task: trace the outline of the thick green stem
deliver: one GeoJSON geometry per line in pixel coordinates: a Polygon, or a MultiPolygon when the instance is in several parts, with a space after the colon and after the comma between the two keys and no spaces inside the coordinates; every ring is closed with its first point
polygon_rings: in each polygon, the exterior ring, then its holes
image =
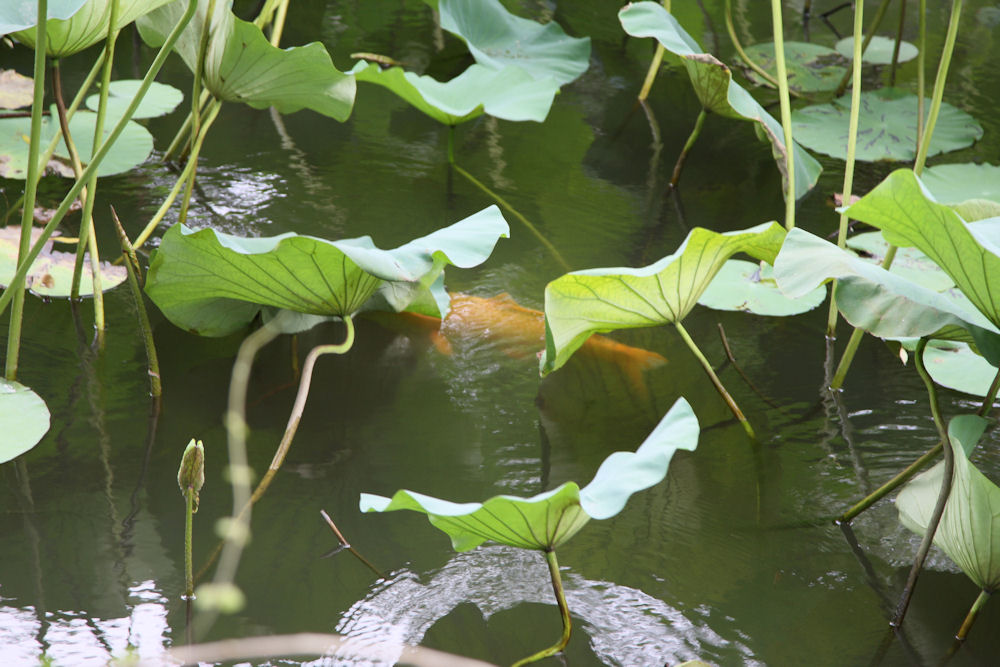
{"type": "Polygon", "coordinates": [[[189,488],[184,491],[186,508],[185,521],[185,596],[189,599],[193,598],[194,592],[193,564],[192,551],[193,516],[194,510],[194,490],[189,488]]]}
{"type": "Polygon", "coordinates": [[[980,610],[992,594],[986,590],[982,590],[971,607],[961,627],[956,635],[956,639],[963,641],[967,638],[968,633],[973,625],[980,610]]]}
{"type": "Polygon", "coordinates": [[[907,481],[933,461],[942,452],[943,442],[939,443],[887,482],[852,507],[837,519],[836,523],[849,523],[863,512],[907,481]]]}
{"type": "Polygon", "coordinates": [[[998,391],[1000,388],[1000,369],[995,376],[980,408],[977,414],[982,417],[987,417],[996,399],[998,391]]]}
{"type": "MultiPolygon", "coordinates": [[[[180,35],[193,15],[197,5],[197,0],[189,0],[185,12],[163,44],[129,105],[98,151],[92,158],[80,179],[77,180],[65,196],[51,219],[45,226],[23,262],[19,261],[18,268],[8,287],[0,296],[0,315],[4,312],[16,293],[22,293],[29,268],[84,187],[86,182],[97,170],[100,164],[122,132],[152,83],[180,35]]],[[[29,217],[33,209],[33,196],[31,201],[25,200],[25,210],[29,217]]],[[[30,226],[30,216],[27,221],[30,226]]]]}
{"type": "MultiPolygon", "coordinates": [[[[877,10],[871,25],[865,36],[862,48],[862,55],[868,47],[871,41],[877,32],[890,4],[890,0],[882,0],[877,10]]],[[[844,94],[846,87],[852,76],[851,72],[845,72],[845,73],[836,90],[833,96],[838,97],[844,94]]]]}
{"type": "Polygon", "coordinates": [[[775,88],[778,88],[778,82],[773,76],[754,61],[750,57],[743,48],[737,36],[732,16],[731,0],[725,0],[725,21],[728,34],[735,49],[742,60],[755,72],[775,88]]]}
{"type": "Polygon", "coordinates": [[[903,39],[903,34],[905,23],[907,0],[899,0],[900,9],[896,39],[894,45],[891,63],[889,82],[890,88],[895,86],[900,49],[903,39]]]}
{"type": "Polygon", "coordinates": [[[944,89],[951,58],[953,53],[963,4],[962,0],[953,0],[947,33],[936,76],[931,105],[913,170],[917,176],[921,175],[928,153],[931,141],[942,102],[944,89]]]}
{"type": "Polygon", "coordinates": [[[684,341],[702,366],[709,378],[732,412],[740,422],[744,429],[751,439],[756,440],[755,433],[742,411],[725,388],[708,361],[680,322],[675,322],[675,326],[684,341]]]}
{"type": "Polygon", "coordinates": [[[918,107],[917,123],[916,148],[917,152],[922,142],[925,108],[925,64],[926,58],[925,54],[926,42],[926,0],[919,0],[918,11],[918,26],[917,85],[918,107]]]}
{"type": "Polygon", "coordinates": [[[695,125],[684,146],[678,158],[673,171],[670,183],[670,187],[676,187],[680,177],[683,166],[689,153],[695,142],[700,135],[707,113],[706,109],[702,108],[696,120],[695,125]]]}
{"type": "MultiPolygon", "coordinates": [[[[205,58],[210,37],[212,23],[214,19],[215,0],[209,0],[207,9],[206,18],[202,28],[193,84],[192,99],[193,108],[191,114],[192,121],[191,132],[191,139],[192,151],[188,162],[195,164],[189,173],[178,219],[181,224],[186,222],[188,208],[195,182],[198,156],[204,136],[201,130],[201,118],[199,112],[201,83],[203,75],[205,58]]],[[[206,125],[210,124],[206,118],[206,125]]]]}
{"type": "MultiPolygon", "coordinates": [[[[654,55],[644,80],[642,87],[638,95],[638,99],[641,103],[646,100],[660,68],[665,50],[662,44],[657,42],[654,55]]],[[[662,5],[668,13],[671,11],[671,0],[663,0],[662,5]]]]}
{"type": "Polygon", "coordinates": [[[525,217],[515,209],[504,199],[457,164],[453,164],[454,169],[468,180],[475,186],[492,198],[503,208],[516,218],[547,248],[554,258],[561,266],[567,272],[571,270],[568,264],[550,241],[542,235],[540,231],[525,217]]]}
{"type": "Polygon", "coordinates": [[[279,46],[287,13],[288,5],[288,0],[282,0],[278,6],[274,18],[270,40],[270,44],[277,49],[279,46]]]}
{"type": "Polygon", "coordinates": [[[785,161],[786,183],[785,202],[786,206],[785,225],[788,230],[795,227],[796,187],[795,183],[794,146],[792,134],[790,101],[783,41],[783,28],[781,0],[771,0],[774,48],[785,150],[785,161]]]}
{"type": "Polygon", "coordinates": [[[895,614],[890,624],[894,627],[898,627],[902,624],[921,570],[931,547],[946,506],[951,490],[955,463],[953,450],[948,441],[946,428],[941,417],[935,385],[923,363],[923,353],[927,343],[927,338],[921,338],[917,346],[914,359],[918,372],[927,388],[932,413],[937,427],[942,439],[945,464],[941,486],[937,500],[920,545],[895,614]]]}
{"type": "Polygon", "coordinates": [[[519,667],[555,655],[564,649],[568,643],[571,635],[572,625],[571,618],[562,583],[557,558],[554,550],[547,550],[545,554],[551,581],[561,615],[563,630],[559,641],[552,646],[520,660],[513,664],[512,667],[519,667]]]}
{"type": "Polygon", "coordinates": [[[31,238],[34,207],[40,170],[38,158],[44,96],[45,60],[47,32],[47,0],[38,0],[36,38],[34,62],[34,84],[28,161],[18,257],[18,273],[22,278],[12,280],[0,299],[10,301],[13,296],[13,303],[9,326],[5,372],[6,379],[14,381],[17,375],[25,293],[24,276],[34,260],[29,248],[31,238]]]}
{"type": "MultiPolygon", "coordinates": [[[[162,162],[168,162],[180,150],[179,158],[184,156],[189,146],[190,134],[190,130],[193,115],[190,111],[184,122],[171,141],[163,155],[162,162]]],[[[208,113],[204,108],[208,102],[211,95],[207,89],[203,89],[198,99],[198,113],[203,114],[208,113]]]]}

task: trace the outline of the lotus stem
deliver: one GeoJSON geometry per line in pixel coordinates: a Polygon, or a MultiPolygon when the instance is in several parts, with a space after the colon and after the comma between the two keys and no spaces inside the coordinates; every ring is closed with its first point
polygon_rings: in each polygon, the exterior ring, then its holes
{"type": "MultiPolygon", "coordinates": [[[[644,102],[647,98],[659,70],[665,50],[662,44],[657,41],[654,54],[639,94],[637,98],[639,102],[644,102]]],[[[662,5],[668,13],[671,11],[671,0],[663,0],[662,5]]]]}
{"type": "Polygon", "coordinates": [[[894,87],[895,85],[900,49],[903,38],[903,33],[906,14],[906,0],[901,0],[899,4],[900,8],[896,39],[894,45],[890,71],[889,86],[894,87]]]}
{"type": "MultiPolygon", "coordinates": [[[[862,54],[866,50],[877,31],[887,11],[891,0],[882,0],[876,11],[876,13],[871,25],[865,36],[862,48],[862,54]]],[[[840,97],[846,91],[846,87],[852,76],[851,72],[846,71],[834,94],[835,97],[840,97]]]]}
{"type": "Polygon", "coordinates": [[[114,208],[112,206],[111,215],[119,237],[128,277],[129,286],[135,303],[141,332],[147,357],[148,373],[150,380],[150,392],[152,397],[158,401],[162,393],[161,382],[158,360],[150,323],[144,301],[141,287],[142,283],[141,269],[133,247],[120,221],[114,208]]]}
{"type": "Polygon", "coordinates": [[[565,271],[568,272],[572,269],[556,248],[528,219],[515,209],[504,199],[457,164],[452,164],[453,168],[462,175],[474,185],[496,201],[499,205],[520,221],[546,248],[565,271]]]}
{"type": "Polygon", "coordinates": [[[747,65],[747,66],[775,88],[778,88],[778,81],[769,73],[754,61],[750,57],[745,51],[736,33],[732,15],[731,0],[726,0],[725,5],[725,21],[728,34],[735,49],[740,57],[747,65]]]}
{"type": "Polygon", "coordinates": [[[545,552],[546,561],[549,569],[550,577],[561,615],[563,630],[560,640],[552,646],[520,660],[513,664],[512,667],[519,667],[556,654],[563,650],[569,641],[572,629],[572,622],[562,583],[555,551],[550,549],[545,552]]]}
{"type": "Polygon", "coordinates": [[[782,10],[780,0],[771,0],[774,46],[781,114],[785,148],[786,189],[785,198],[786,209],[785,226],[789,230],[795,227],[796,190],[795,185],[794,144],[792,134],[790,102],[783,41],[783,31],[782,10]]]}
{"type": "Polygon", "coordinates": [[[926,21],[926,0],[919,0],[918,13],[918,23],[917,86],[918,106],[916,148],[917,152],[922,142],[925,108],[925,73],[926,21]]]}
{"type": "Polygon", "coordinates": [[[991,593],[985,590],[981,590],[965,618],[961,627],[956,635],[956,639],[960,641],[965,641],[969,632],[977,617],[979,612],[991,595],[991,593]]]}
{"type": "Polygon", "coordinates": [[[25,293],[24,278],[34,259],[29,250],[35,202],[40,170],[38,158],[44,96],[44,84],[47,30],[47,0],[38,0],[36,38],[34,61],[34,83],[28,161],[18,254],[18,272],[21,278],[11,280],[0,300],[13,301],[9,325],[5,367],[5,378],[12,381],[16,379],[17,375],[25,293]]]}
{"type": "MultiPolygon", "coordinates": [[[[197,0],[188,0],[188,4],[183,15],[165,41],[143,79],[141,84],[128,107],[90,162],[80,178],[74,184],[65,196],[51,219],[42,230],[37,240],[31,247],[24,262],[19,261],[18,268],[8,287],[0,296],[0,315],[4,312],[16,294],[22,292],[28,270],[58,225],[69,210],[72,203],[81,192],[90,176],[95,173],[100,164],[120,135],[171,51],[178,38],[193,15],[197,5],[197,0]]],[[[25,199],[25,214],[29,216],[33,213],[34,200],[33,195],[31,200],[25,199]]],[[[20,316],[16,327],[12,325],[10,330],[20,332],[20,316]]],[[[12,358],[8,352],[8,369],[12,358]]],[[[11,323],[16,322],[12,312],[11,323]]],[[[16,373],[16,357],[13,369],[16,373]]],[[[31,217],[26,219],[30,226],[31,217]]],[[[29,145],[29,158],[32,149],[29,145]]]]}
{"type": "MultiPolygon", "coordinates": [[[[189,172],[184,194],[182,198],[178,222],[182,224],[186,222],[188,208],[193,191],[197,167],[197,160],[204,137],[201,131],[201,117],[199,112],[200,92],[203,74],[205,57],[209,42],[216,0],[208,0],[206,19],[202,26],[198,53],[194,75],[192,98],[192,108],[191,116],[192,120],[190,140],[191,144],[191,153],[188,160],[195,165],[189,172]]],[[[206,125],[210,124],[206,118],[206,125]]],[[[214,114],[210,117],[214,120],[214,114]]]]}
{"type": "Polygon", "coordinates": [[[281,0],[277,7],[274,17],[270,39],[270,44],[277,49],[279,46],[287,13],[288,5],[288,0],[281,0]]]}
{"type": "Polygon", "coordinates": [[[696,120],[695,125],[684,146],[678,158],[673,171],[670,183],[671,188],[676,188],[680,177],[682,168],[691,149],[697,139],[700,135],[707,113],[706,109],[702,108],[696,120]]]}
{"type": "Polygon", "coordinates": [[[990,410],[995,402],[997,394],[1000,389],[1000,372],[999,370],[996,376],[995,376],[980,408],[977,414],[981,417],[987,417],[990,410]]]}
{"type": "MultiPolygon", "coordinates": [[[[179,157],[184,157],[189,146],[190,134],[190,130],[193,114],[189,113],[168,146],[162,158],[163,162],[169,161],[179,149],[181,151],[179,157]]],[[[208,89],[203,89],[200,94],[198,100],[198,113],[207,113],[207,110],[203,111],[204,108],[209,99],[210,95],[208,89]]]]}
{"type": "Polygon", "coordinates": [[[947,432],[941,419],[935,385],[925,367],[923,360],[923,353],[927,343],[927,338],[921,338],[917,345],[914,361],[918,372],[927,389],[932,412],[938,430],[942,437],[945,464],[942,482],[936,503],[910,572],[895,614],[890,624],[893,627],[898,627],[902,624],[921,570],[931,547],[946,506],[951,490],[955,464],[953,451],[948,441],[947,432]]]}
{"type": "Polygon", "coordinates": [[[326,511],[321,509],[320,513],[338,539],[342,546],[352,553],[353,555],[365,565],[379,578],[384,578],[384,576],[375,566],[348,542],[326,511]]]}
{"type": "Polygon", "coordinates": [[[745,416],[735,401],[725,388],[710,364],[681,323],[677,320],[674,324],[682,338],[702,366],[718,392],[722,397],[729,408],[739,421],[750,438],[755,441],[757,440],[754,430],[745,416]]]}
{"type": "Polygon", "coordinates": [[[907,481],[934,460],[942,452],[943,442],[939,441],[936,445],[887,482],[874,491],[835,520],[835,523],[849,524],[860,514],[907,481]]]}
{"type": "Polygon", "coordinates": [[[913,170],[917,176],[921,175],[926,159],[943,98],[944,88],[956,39],[963,4],[962,0],[953,0],[947,32],[936,76],[930,109],[913,170]]]}
{"type": "Polygon", "coordinates": [[[193,548],[192,550],[193,534],[194,494],[193,490],[189,489],[184,491],[185,505],[185,542],[184,546],[185,552],[185,597],[189,600],[193,598],[194,594],[193,559],[193,548]]]}

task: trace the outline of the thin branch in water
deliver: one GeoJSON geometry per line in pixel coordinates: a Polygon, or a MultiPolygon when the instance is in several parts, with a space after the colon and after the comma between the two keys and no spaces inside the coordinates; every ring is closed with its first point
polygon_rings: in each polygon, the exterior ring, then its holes
{"type": "Polygon", "coordinates": [[[781,409],[778,405],[764,395],[756,386],[741,368],[737,362],[731,349],[724,329],[722,323],[717,323],[720,336],[727,358],[737,372],[754,393],[772,408],[777,409],[781,409]]]}
{"type": "Polygon", "coordinates": [[[352,554],[372,571],[379,578],[385,578],[383,574],[366,558],[359,552],[348,542],[326,511],[321,509],[320,513],[338,539],[343,548],[349,550],[352,554]]]}

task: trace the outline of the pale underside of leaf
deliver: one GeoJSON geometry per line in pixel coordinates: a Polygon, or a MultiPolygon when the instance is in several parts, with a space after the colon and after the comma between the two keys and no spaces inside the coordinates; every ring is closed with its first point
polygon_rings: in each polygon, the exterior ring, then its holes
{"type": "Polygon", "coordinates": [[[36,445],[49,429],[50,414],[44,401],[29,388],[16,382],[0,378],[0,432],[4,433],[0,441],[0,463],[6,462],[24,453],[36,445]]]}

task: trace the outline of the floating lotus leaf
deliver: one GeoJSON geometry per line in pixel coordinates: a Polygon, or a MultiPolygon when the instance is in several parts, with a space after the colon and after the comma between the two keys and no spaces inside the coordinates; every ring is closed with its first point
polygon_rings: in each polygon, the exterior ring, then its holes
{"type": "Polygon", "coordinates": [[[18,74],[15,70],[0,70],[0,109],[15,109],[31,105],[33,100],[33,79],[18,74]]]}
{"type": "MultiPolygon", "coordinates": [[[[37,24],[37,2],[13,1],[0,3],[0,35],[26,29],[37,24]]],[[[46,15],[48,19],[67,19],[72,17],[88,0],[50,0],[47,4],[46,15]]]]}
{"type": "MultiPolygon", "coordinates": [[[[770,114],[743,88],[733,80],[729,68],[710,54],[702,52],[701,48],[680,25],[675,18],[658,3],[646,1],[629,4],[619,12],[619,18],[626,33],[636,37],[653,37],[668,51],[681,58],[687,70],[695,91],[704,108],[725,117],[755,122],[771,144],[776,163],[785,178],[787,191],[787,178],[784,173],[786,148],[781,124],[770,114]]],[[[794,145],[795,178],[795,199],[801,198],[815,185],[822,170],[818,162],[799,146],[794,145]]]]}
{"type": "Polygon", "coordinates": [[[16,382],[0,378],[0,428],[4,436],[0,440],[0,463],[6,462],[24,453],[36,445],[49,429],[50,414],[44,401],[27,387],[16,382]]]}
{"type": "MultiPolygon", "coordinates": [[[[879,36],[874,36],[862,55],[862,61],[867,64],[884,65],[891,64],[896,43],[895,39],[879,36]]],[[[902,63],[915,59],[919,52],[917,47],[911,43],[901,40],[897,62],[902,63]]],[[[854,47],[853,35],[837,41],[834,49],[849,60],[853,59],[854,47]]]]}
{"type": "Polygon", "coordinates": [[[590,483],[582,489],[574,482],[567,482],[552,490],[527,498],[504,495],[496,496],[482,503],[455,503],[405,490],[397,491],[391,499],[373,494],[361,494],[360,507],[362,512],[408,509],[426,514],[431,524],[448,534],[456,551],[468,551],[488,540],[525,549],[553,550],[566,542],[591,519],[606,519],[620,513],[631,495],[664,480],[673,455],[678,449],[695,450],[699,433],[698,421],[687,401],[680,397],[636,452],[616,452],[607,457],[590,483]]]}
{"type": "MultiPolygon", "coordinates": [[[[788,85],[790,90],[800,93],[830,92],[836,90],[847,68],[843,57],[835,50],[813,43],[786,41],[784,45],[788,85]]],[[[745,49],[748,56],[757,64],[770,74],[776,77],[777,73],[773,42],[751,45],[745,49]]],[[[746,76],[759,85],[761,80],[757,74],[751,71],[746,76]]]]}
{"type": "MultiPolygon", "coordinates": [[[[46,51],[48,56],[60,58],[74,54],[105,39],[108,33],[112,0],[86,0],[81,8],[67,20],[49,19],[46,30],[46,51]]],[[[172,0],[118,0],[119,4],[116,27],[120,29],[131,23],[141,16],[172,0]]],[[[13,34],[14,38],[29,47],[34,47],[36,39],[36,28],[33,27],[13,34]]]]}
{"type": "MultiPolygon", "coordinates": [[[[950,341],[931,340],[926,347],[924,354],[924,364],[934,382],[942,386],[958,391],[976,396],[985,397],[999,369],[993,366],[985,358],[978,354],[966,343],[950,341]]],[[[905,346],[911,350],[915,347],[916,341],[908,341],[905,346]]]]}
{"type": "Polygon", "coordinates": [[[444,124],[455,125],[477,117],[485,113],[502,119],[516,121],[531,120],[541,122],[547,117],[559,84],[552,78],[535,79],[520,67],[512,66],[499,70],[475,64],[450,81],[440,82],[429,76],[423,76],[394,67],[382,71],[377,65],[359,62],[351,72],[359,80],[385,87],[427,115],[444,124]]]}
{"type": "Polygon", "coordinates": [[[680,322],[691,310],[726,261],[734,254],[743,252],[759,260],[773,263],[786,231],[774,221],[745,230],[721,233],[701,228],[693,229],[675,253],[643,268],[601,268],[569,273],[549,283],[545,290],[546,348],[541,360],[541,372],[545,374],[557,369],[594,333],[604,333],[619,329],[655,326],[680,322]]]}
{"type": "MultiPolygon", "coordinates": [[[[856,159],[864,161],[907,161],[916,157],[917,114],[917,97],[896,88],[862,92],[856,153],[856,159]]],[[[808,148],[841,159],[846,158],[851,98],[850,93],[828,104],[816,105],[793,111],[792,115],[793,131],[797,141],[808,148]]],[[[970,146],[983,135],[983,129],[972,116],[946,103],[942,103],[929,150],[929,156],[970,146]]]]}
{"type": "MultiPolygon", "coordinates": [[[[144,162],[153,149],[153,139],[147,129],[136,123],[129,122],[97,169],[98,176],[106,176],[125,172],[144,162]]],[[[28,138],[30,134],[31,118],[1,118],[0,123],[0,177],[15,179],[24,179],[27,173],[28,151],[28,138]]],[[[91,158],[96,114],[88,111],[78,111],[70,121],[70,129],[81,161],[85,167],[91,158]]],[[[60,141],[55,152],[64,162],[50,162],[49,169],[57,174],[70,177],[74,175],[68,166],[69,154],[64,141],[60,141]]],[[[59,124],[53,107],[52,115],[43,119],[41,131],[42,144],[47,144],[58,130],[59,124]]],[[[109,135],[112,129],[111,124],[105,124],[104,137],[109,135]]]]}
{"type": "Polygon", "coordinates": [[[938,202],[946,204],[958,204],[971,200],[988,200],[1000,203],[1000,165],[966,163],[964,164],[946,164],[925,168],[921,176],[922,182],[938,202]]]}
{"type": "MultiPolygon", "coordinates": [[[[149,88],[131,117],[135,119],[151,118],[165,115],[173,111],[183,100],[184,96],[182,92],[172,86],[156,82],[152,82],[149,88]]],[[[111,82],[109,86],[109,92],[106,104],[106,112],[110,117],[119,118],[124,113],[141,85],[141,80],[117,80],[111,82]]],[[[99,105],[99,95],[95,94],[86,98],[85,105],[96,112],[99,105]]]]}
{"type": "Polygon", "coordinates": [[[778,288],[773,276],[773,267],[766,263],[756,263],[732,259],[725,263],[698,300],[699,305],[718,310],[740,311],[769,316],[784,316],[798,314],[812,310],[825,300],[827,290],[822,285],[795,300],[784,295],[778,288]]]}
{"type": "MultiPolygon", "coordinates": [[[[52,251],[53,244],[50,239],[35,260],[26,278],[26,287],[35,295],[48,298],[68,298],[71,293],[71,283],[75,265],[75,253],[52,251]]],[[[16,272],[20,233],[20,226],[9,226],[0,229],[0,286],[7,287],[16,272]]],[[[127,277],[125,268],[102,261],[100,271],[101,275],[102,291],[106,291],[123,282],[127,277]]],[[[93,295],[93,284],[89,261],[84,264],[78,294],[84,296],[93,295]]],[[[32,244],[40,238],[41,228],[32,228],[32,244]]]]}
{"type": "MultiPolygon", "coordinates": [[[[952,287],[956,284],[942,269],[923,253],[915,248],[898,248],[890,271],[927,288],[940,292],[952,287]]],[[[880,231],[859,233],[847,239],[847,246],[853,250],[864,253],[863,258],[875,264],[881,264],[890,246],[880,231]]]]}
{"type": "Polygon", "coordinates": [[[555,21],[542,24],[510,14],[498,0],[441,0],[437,4],[442,28],[458,36],[464,41],[478,64],[500,71],[512,65],[526,71],[534,79],[554,79],[557,87],[568,83],[579,77],[589,67],[590,39],[569,37],[555,21]]]}
{"type": "MultiPolygon", "coordinates": [[[[976,468],[969,460],[969,456],[989,424],[987,420],[974,415],[962,415],[951,420],[948,429],[949,443],[955,458],[951,492],[933,542],[947,554],[977,586],[988,592],[995,592],[1000,586],[1000,489],[976,468]]],[[[944,475],[944,462],[941,462],[906,485],[897,498],[896,503],[901,523],[910,530],[920,535],[925,534],[933,512],[944,475]]]]}
{"type": "MultiPolygon", "coordinates": [[[[232,0],[219,0],[215,4],[211,25],[211,35],[204,63],[204,84],[218,99],[244,103],[259,109],[274,107],[281,113],[290,113],[306,108],[343,122],[350,116],[355,96],[355,79],[335,68],[325,47],[316,41],[301,47],[282,49],[271,46],[259,28],[252,23],[238,19],[231,11],[232,0]]],[[[183,3],[173,2],[148,14],[137,22],[142,38],[151,46],[161,46],[185,10],[183,3]]],[[[175,49],[192,71],[196,68],[202,27],[206,21],[208,0],[200,0],[196,14],[178,40],[175,49]]]]}
{"type": "Polygon", "coordinates": [[[152,258],[145,290],[173,324],[204,336],[223,336],[245,326],[266,306],[312,315],[342,317],[352,315],[361,309],[408,310],[439,317],[448,312],[448,296],[444,289],[442,273],[446,263],[467,269],[486,260],[498,239],[508,235],[508,225],[495,205],[461,221],[391,250],[379,250],[369,237],[332,241],[290,233],[264,238],[243,238],[206,229],[196,231],[180,224],[169,228],[152,258]]]}

